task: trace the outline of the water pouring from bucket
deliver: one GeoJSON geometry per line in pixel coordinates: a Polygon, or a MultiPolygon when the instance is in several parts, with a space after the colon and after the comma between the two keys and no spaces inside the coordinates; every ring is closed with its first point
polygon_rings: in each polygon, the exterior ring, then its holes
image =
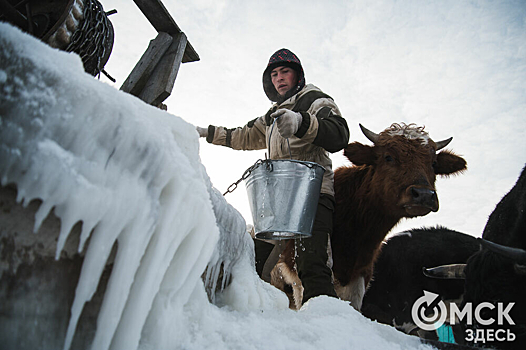
{"type": "MultiPolygon", "coordinates": [[[[302,237],[310,237],[317,208],[323,177],[325,169],[317,163],[290,159],[286,160],[277,160],[267,159],[256,162],[249,170],[245,182],[254,224],[256,238],[274,240],[296,239],[302,237]]],[[[270,158],[270,139],[275,121],[272,125],[269,137],[269,147],[268,154],[270,158]]]]}

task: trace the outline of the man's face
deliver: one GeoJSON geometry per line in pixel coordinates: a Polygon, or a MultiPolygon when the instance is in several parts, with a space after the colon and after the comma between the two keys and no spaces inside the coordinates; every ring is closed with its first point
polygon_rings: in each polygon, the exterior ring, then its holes
{"type": "Polygon", "coordinates": [[[283,96],[292,88],[296,85],[297,81],[297,74],[295,70],[289,67],[284,66],[280,66],[272,70],[270,74],[272,82],[275,88],[279,95],[283,96]]]}

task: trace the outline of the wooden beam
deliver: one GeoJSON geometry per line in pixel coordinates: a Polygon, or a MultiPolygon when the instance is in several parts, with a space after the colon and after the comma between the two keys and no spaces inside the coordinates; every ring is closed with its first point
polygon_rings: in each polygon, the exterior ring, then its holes
{"type": "Polygon", "coordinates": [[[120,89],[133,95],[138,96],[142,91],[155,68],[172,43],[173,37],[169,34],[162,32],[161,31],[155,39],[151,40],[148,47],[126,80],[122,85],[120,89]]]}
{"type": "Polygon", "coordinates": [[[158,106],[171,94],[175,81],[187,43],[187,39],[185,34],[182,32],[175,36],[170,46],[154,69],[143,89],[138,97],[151,105],[158,106]]]}
{"type": "MultiPolygon", "coordinates": [[[[182,32],[176,23],[160,0],[133,0],[155,29],[159,32],[165,32],[175,37],[182,32]]],[[[184,55],[182,59],[183,63],[196,61],[200,60],[198,54],[189,42],[187,42],[184,55]]]]}

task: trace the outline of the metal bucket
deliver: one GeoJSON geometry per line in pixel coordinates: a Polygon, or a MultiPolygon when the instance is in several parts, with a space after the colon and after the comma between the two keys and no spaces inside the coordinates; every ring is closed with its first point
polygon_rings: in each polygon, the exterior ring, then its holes
{"type": "Polygon", "coordinates": [[[317,209],[323,176],[325,169],[317,163],[293,160],[267,160],[256,163],[252,168],[249,175],[245,179],[246,186],[254,224],[256,238],[275,240],[292,239],[311,236],[312,228],[317,209]]]}

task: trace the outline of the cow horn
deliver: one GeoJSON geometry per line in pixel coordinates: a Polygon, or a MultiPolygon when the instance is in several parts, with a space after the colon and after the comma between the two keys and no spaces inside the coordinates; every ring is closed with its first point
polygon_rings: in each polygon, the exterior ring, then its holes
{"type": "Polygon", "coordinates": [[[526,251],[523,249],[505,246],[487,240],[483,239],[479,239],[483,247],[498,254],[509,258],[513,260],[517,263],[522,265],[526,265],[526,251]]]}
{"type": "Polygon", "coordinates": [[[450,138],[440,141],[436,142],[437,148],[437,150],[439,150],[445,147],[452,141],[453,137],[450,137],[450,138]]]}
{"type": "Polygon", "coordinates": [[[423,268],[423,272],[425,276],[432,278],[443,279],[465,279],[465,275],[464,270],[466,264],[453,264],[449,265],[443,265],[432,268],[423,268]]]}
{"type": "Polygon", "coordinates": [[[364,135],[374,144],[376,144],[378,140],[379,136],[379,135],[371,131],[363,126],[364,125],[359,124],[360,127],[364,135]]]}

